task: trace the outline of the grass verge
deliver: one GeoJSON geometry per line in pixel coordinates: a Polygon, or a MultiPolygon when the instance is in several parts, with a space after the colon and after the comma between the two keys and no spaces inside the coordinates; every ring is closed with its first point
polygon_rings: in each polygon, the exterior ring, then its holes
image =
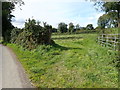
{"type": "Polygon", "coordinates": [[[90,88],[117,88],[118,86],[118,74],[117,69],[113,66],[116,66],[111,62],[116,59],[115,57],[117,56],[117,52],[114,51],[109,49],[110,48],[100,46],[96,41],[96,34],[78,34],[76,35],[64,35],[60,36],[56,35],[53,35],[52,38],[55,38],[55,45],[42,45],[32,51],[26,50],[22,47],[14,44],[8,44],[9,47],[11,47],[18,57],[18,58],[22,64],[26,71],[31,81],[36,87],[41,88],[90,88]],[[63,39],[60,37],[75,37],[71,38],[63,39]],[[81,37],[79,38],[75,38],[76,37],[81,37]],[[56,38],[60,38],[61,39],[56,39],[56,38]]]}

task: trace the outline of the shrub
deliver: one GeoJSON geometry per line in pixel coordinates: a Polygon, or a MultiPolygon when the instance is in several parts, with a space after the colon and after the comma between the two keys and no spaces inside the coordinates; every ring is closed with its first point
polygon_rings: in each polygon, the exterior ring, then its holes
{"type": "Polygon", "coordinates": [[[28,19],[29,20],[25,22],[25,27],[22,29],[14,28],[11,33],[11,43],[15,43],[20,45],[31,50],[32,49],[36,48],[38,45],[43,44],[50,44],[52,43],[51,38],[52,26],[45,23],[43,23],[44,25],[44,27],[40,26],[39,22],[36,22],[33,18],[32,20],[28,19]]]}
{"type": "Polygon", "coordinates": [[[22,29],[14,28],[11,32],[11,38],[10,42],[13,43],[15,42],[18,36],[22,31],[22,29]]]}

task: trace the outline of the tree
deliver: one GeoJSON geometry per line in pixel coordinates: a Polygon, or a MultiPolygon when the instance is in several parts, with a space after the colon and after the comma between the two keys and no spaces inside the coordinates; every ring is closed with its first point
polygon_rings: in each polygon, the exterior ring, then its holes
{"type": "Polygon", "coordinates": [[[58,24],[58,28],[59,32],[64,33],[68,31],[67,26],[67,24],[66,24],[62,22],[58,24]]]}
{"type": "Polygon", "coordinates": [[[69,33],[75,32],[74,31],[74,27],[73,23],[69,23],[69,30],[68,28],[69,33]]]}
{"type": "Polygon", "coordinates": [[[108,16],[112,18],[113,16],[114,18],[115,19],[111,21],[113,21],[115,20],[116,23],[116,20],[118,24],[117,24],[119,28],[120,26],[120,1],[116,2],[99,2],[95,3],[95,6],[100,6],[101,10],[103,11],[108,15],[110,15],[108,16]],[[112,15],[117,14],[114,16],[112,15]]]}
{"type": "Polygon", "coordinates": [[[14,27],[11,23],[11,18],[15,16],[11,15],[12,11],[13,10],[14,10],[15,5],[13,3],[7,2],[2,2],[2,36],[5,41],[9,41],[10,39],[10,35],[11,29],[15,28],[14,27]]]}
{"type": "Polygon", "coordinates": [[[104,27],[107,26],[108,21],[107,16],[105,13],[104,15],[99,17],[98,22],[98,26],[102,29],[106,28],[104,27]]]}
{"type": "Polygon", "coordinates": [[[82,30],[86,30],[86,27],[81,27],[82,30]]]}
{"type": "Polygon", "coordinates": [[[99,17],[98,22],[98,26],[102,28],[100,29],[104,29],[106,26],[106,28],[117,27],[118,23],[117,25],[117,20],[115,15],[117,15],[115,13],[111,12],[107,14],[103,14],[103,15],[99,17]],[[111,18],[111,16],[112,16],[112,17],[111,18]]]}
{"type": "Polygon", "coordinates": [[[87,30],[93,30],[94,28],[92,24],[88,24],[86,27],[87,30]]]}
{"type": "Polygon", "coordinates": [[[96,30],[100,30],[101,28],[102,27],[98,26],[94,29],[96,30]]]}
{"type": "Polygon", "coordinates": [[[57,29],[56,28],[52,28],[52,32],[57,32],[57,29]]]}
{"type": "MultiPolygon", "coordinates": [[[[11,14],[12,12],[15,8],[15,4],[19,4],[20,6],[25,3],[21,0],[9,0],[11,2],[2,2],[2,36],[4,40],[5,41],[9,42],[10,40],[10,36],[11,30],[15,27],[11,24],[11,20],[13,16],[14,17],[15,16],[11,14]]],[[[6,0],[6,1],[7,1],[7,0],[6,0]]]]}
{"type": "Polygon", "coordinates": [[[76,30],[79,30],[80,29],[80,25],[78,23],[76,26],[76,30]]]}
{"type": "Polygon", "coordinates": [[[4,0],[4,1],[13,3],[15,6],[15,4],[19,4],[19,6],[21,6],[25,4],[23,1],[24,0],[4,0]]]}

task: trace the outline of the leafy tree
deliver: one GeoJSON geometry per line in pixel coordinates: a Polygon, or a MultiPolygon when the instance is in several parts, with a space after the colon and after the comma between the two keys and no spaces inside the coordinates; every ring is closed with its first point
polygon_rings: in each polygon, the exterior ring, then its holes
{"type": "Polygon", "coordinates": [[[95,3],[95,6],[99,6],[103,12],[104,11],[106,14],[109,15],[109,17],[111,17],[112,18],[113,24],[115,23],[115,25],[118,25],[118,27],[120,27],[120,1],[117,2],[97,2],[97,3],[95,3]],[[116,24],[116,20],[118,24],[116,24]],[[113,17],[113,18],[112,17],[113,17]],[[115,22],[114,22],[115,21],[115,22]]]}
{"type": "Polygon", "coordinates": [[[104,15],[99,17],[98,22],[98,26],[102,29],[106,28],[104,27],[107,26],[107,24],[109,20],[110,19],[108,19],[106,14],[104,14],[104,15]]]}
{"type": "Polygon", "coordinates": [[[98,26],[94,29],[96,30],[100,30],[101,28],[102,27],[98,26]]]}
{"type": "Polygon", "coordinates": [[[15,8],[15,4],[19,4],[20,6],[25,3],[21,0],[9,0],[9,2],[2,2],[2,36],[4,40],[5,41],[9,42],[10,40],[10,36],[11,30],[15,27],[11,24],[11,20],[13,16],[14,17],[15,16],[11,14],[12,12],[15,8]]]}
{"type": "Polygon", "coordinates": [[[106,14],[103,14],[103,15],[99,17],[98,22],[98,26],[102,28],[100,29],[104,29],[105,27],[109,28],[113,27],[117,27],[118,25],[117,20],[117,16],[116,12],[110,12],[106,14]]]}
{"type": "Polygon", "coordinates": [[[74,32],[74,27],[73,23],[69,23],[69,27],[68,31],[71,33],[74,32]]]}
{"type": "Polygon", "coordinates": [[[86,27],[81,27],[82,30],[86,30],[86,27]]]}
{"type": "Polygon", "coordinates": [[[10,39],[10,35],[11,29],[15,28],[14,27],[11,23],[11,18],[15,16],[11,15],[12,11],[13,10],[14,10],[15,5],[13,3],[9,2],[2,2],[2,36],[5,41],[9,41],[10,39]]]}
{"type": "Polygon", "coordinates": [[[64,33],[68,31],[67,26],[67,24],[66,24],[62,22],[58,24],[58,28],[59,32],[64,33]]]}
{"type": "Polygon", "coordinates": [[[56,28],[52,28],[52,32],[57,32],[57,29],[56,28]]]}
{"type": "Polygon", "coordinates": [[[87,30],[93,30],[94,28],[92,24],[88,24],[86,27],[87,30]]]}
{"type": "Polygon", "coordinates": [[[24,5],[25,3],[24,4],[23,0],[4,0],[4,1],[13,3],[14,5],[17,4],[20,6],[24,5]]]}
{"type": "Polygon", "coordinates": [[[110,12],[107,14],[109,19],[108,27],[111,27],[109,28],[114,27],[118,27],[118,22],[117,18],[118,20],[117,16],[117,12],[111,11],[113,12],[110,12]]]}
{"type": "Polygon", "coordinates": [[[80,25],[78,24],[75,26],[77,31],[78,30],[80,29],[80,25]]]}

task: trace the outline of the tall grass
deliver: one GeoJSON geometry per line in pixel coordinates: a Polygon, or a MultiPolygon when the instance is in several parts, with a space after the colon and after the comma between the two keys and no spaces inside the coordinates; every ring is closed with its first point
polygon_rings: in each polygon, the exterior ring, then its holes
{"type": "Polygon", "coordinates": [[[51,36],[53,37],[56,44],[52,45],[40,45],[38,48],[31,51],[26,50],[20,46],[18,46],[14,44],[8,44],[9,47],[11,47],[18,57],[18,58],[22,64],[26,71],[31,81],[34,85],[35,86],[39,88],[56,88],[54,87],[63,88],[117,88],[118,86],[118,74],[117,70],[112,62],[116,59],[117,53],[117,52],[110,50],[108,49],[110,48],[103,47],[97,44],[96,39],[97,34],[78,34],[76,35],[60,35],[62,36],[55,35],[51,36]],[[67,37],[74,37],[72,38],[62,39],[66,38],[67,37]],[[76,37],[81,37],[79,38],[74,38],[76,37]],[[61,39],[56,39],[59,38],[61,39]]]}

